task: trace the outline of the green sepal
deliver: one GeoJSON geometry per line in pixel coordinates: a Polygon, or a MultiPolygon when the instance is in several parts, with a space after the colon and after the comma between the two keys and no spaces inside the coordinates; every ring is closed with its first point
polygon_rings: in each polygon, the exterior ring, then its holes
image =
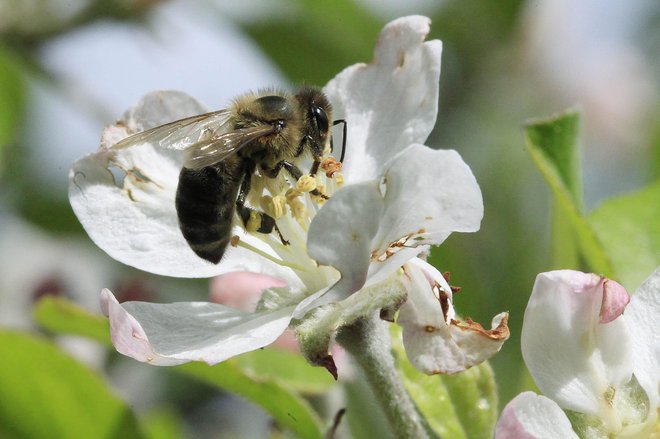
{"type": "Polygon", "coordinates": [[[384,281],[372,286],[364,288],[341,301],[320,306],[295,323],[295,328],[301,350],[303,354],[311,364],[324,367],[336,378],[337,371],[330,355],[330,348],[337,332],[343,327],[372,314],[386,309],[389,315],[393,309],[397,309],[405,300],[407,296],[407,290],[398,272],[384,281]]]}

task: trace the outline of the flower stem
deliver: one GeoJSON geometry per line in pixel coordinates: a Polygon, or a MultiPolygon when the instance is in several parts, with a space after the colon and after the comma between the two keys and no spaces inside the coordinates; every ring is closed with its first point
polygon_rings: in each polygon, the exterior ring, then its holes
{"type": "Polygon", "coordinates": [[[428,439],[429,435],[424,427],[424,423],[414,404],[402,383],[395,365],[392,353],[387,323],[382,321],[376,314],[371,317],[358,320],[350,325],[343,327],[337,335],[337,340],[356,360],[362,369],[372,390],[388,419],[396,438],[411,438],[428,439]]]}

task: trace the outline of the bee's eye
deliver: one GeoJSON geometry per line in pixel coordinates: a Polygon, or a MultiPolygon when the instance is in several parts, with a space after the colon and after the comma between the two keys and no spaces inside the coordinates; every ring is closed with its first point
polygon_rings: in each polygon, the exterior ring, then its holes
{"type": "Polygon", "coordinates": [[[312,106],[312,115],[320,134],[328,133],[329,129],[329,123],[327,115],[325,111],[320,107],[316,106],[312,106]]]}

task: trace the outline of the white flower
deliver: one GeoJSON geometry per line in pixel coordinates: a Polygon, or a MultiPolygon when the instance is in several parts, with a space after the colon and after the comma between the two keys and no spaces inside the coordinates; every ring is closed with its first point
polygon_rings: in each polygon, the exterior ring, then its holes
{"type": "Polygon", "coordinates": [[[506,406],[496,427],[496,438],[648,438],[660,434],[658,420],[660,367],[660,267],[643,283],[630,300],[624,288],[615,282],[597,275],[568,270],[549,272],[538,275],[525,315],[522,333],[522,350],[525,361],[537,385],[545,396],[540,396],[528,391],[519,395],[506,406]]]}
{"type": "Polygon", "coordinates": [[[483,213],[481,193],[472,172],[455,151],[433,150],[422,144],[433,128],[437,113],[441,45],[439,41],[424,42],[431,21],[424,17],[414,16],[395,20],[382,30],[372,63],[349,66],[323,89],[333,105],[334,117],[348,120],[344,173],[318,174],[316,182],[332,197],[324,203],[308,194],[293,197],[288,185],[301,183],[254,178],[252,183],[264,189],[253,194],[250,201],[275,216],[281,233],[290,242],[285,247],[278,236],[248,233],[236,226],[237,245],[230,248],[217,266],[197,257],[182,237],[176,219],[174,196],[182,160],[180,152],[147,143],[122,150],[111,146],[126,135],[206,110],[194,100],[178,92],[159,92],[147,96],[116,125],[105,130],[100,151],[76,161],[70,174],[70,203],[91,238],[111,256],[129,265],[159,274],[184,277],[207,277],[239,271],[263,274],[287,283],[259,283],[266,290],[256,312],[247,312],[212,303],[153,304],[140,302],[118,303],[107,289],[101,294],[104,311],[110,318],[114,344],[119,351],[142,361],[164,365],[196,360],[214,363],[273,342],[293,321],[308,359],[322,365],[333,334],[340,326],[376,310],[401,306],[399,323],[404,326],[404,341],[413,363],[428,373],[455,372],[477,364],[497,351],[508,335],[504,313],[494,319],[495,331],[486,331],[475,323],[460,324],[455,320],[450,287],[437,270],[416,257],[441,242],[453,231],[469,232],[478,230],[483,213]],[[325,331],[325,341],[317,344],[319,328],[325,331]]]}

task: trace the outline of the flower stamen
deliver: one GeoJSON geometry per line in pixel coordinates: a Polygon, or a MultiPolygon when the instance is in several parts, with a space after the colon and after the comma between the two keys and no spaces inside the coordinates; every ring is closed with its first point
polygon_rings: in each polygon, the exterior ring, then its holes
{"type": "Polygon", "coordinates": [[[308,174],[305,174],[299,178],[295,185],[295,189],[300,192],[309,192],[316,189],[317,185],[316,178],[308,174]]]}
{"type": "Polygon", "coordinates": [[[239,240],[236,245],[244,248],[259,255],[264,258],[273,262],[281,266],[288,267],[295,270],[304,270],[303,266],[280,259],[276,258],[269,254],[249,244],[242,240],[239,240]]]}

